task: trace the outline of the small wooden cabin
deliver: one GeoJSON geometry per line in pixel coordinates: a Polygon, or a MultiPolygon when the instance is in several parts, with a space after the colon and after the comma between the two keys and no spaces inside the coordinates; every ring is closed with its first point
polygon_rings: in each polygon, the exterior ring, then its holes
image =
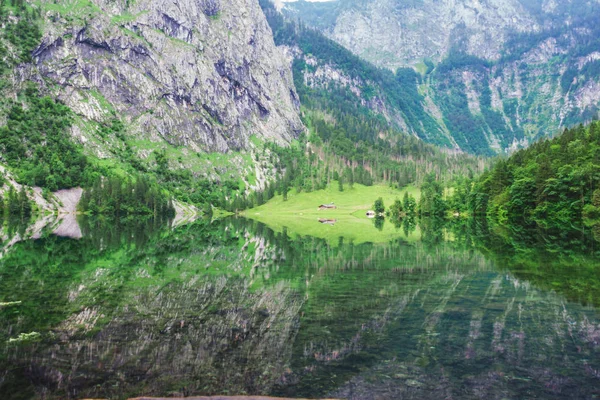
{"type": "Polygon", "coordinates": [[[318,207],[319,210],[335,209],[337,208],[334,203],[329,203],[331,204],[323,204],[318,207]]]}
{"type": "Polygon", "coordinates": [[[337,221],[338,220],[332,219],[322,219],[322,218],[318,220],[320,223],[325,224],[334,225],[337,221]]]}

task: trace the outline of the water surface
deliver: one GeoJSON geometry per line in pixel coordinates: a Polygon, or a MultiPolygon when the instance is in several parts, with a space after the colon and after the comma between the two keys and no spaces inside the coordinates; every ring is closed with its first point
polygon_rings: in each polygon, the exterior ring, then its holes
{"type": "Polygon", "coordinates": [[[597,241],[585,233],[493,231],[479,224],[445,226],[438,221],[417,221],[420,241],[406,241],[414,227],[398,226],[398,238],[388,243],[353,244],[341,238],[337,242],[272,232],[266,225],[240,219],[211,222],[201,221],[174,228],[164,221],[123,222],[80,221],[82,238],[63,238],[46,232],[26,241],[26,228],[5,230],[0,270],[0,333],[0,399],[124,398],[143,395],[257,394],[292,397],[367,399],[413,399],[600,398],[600,270],[597,241]]]}

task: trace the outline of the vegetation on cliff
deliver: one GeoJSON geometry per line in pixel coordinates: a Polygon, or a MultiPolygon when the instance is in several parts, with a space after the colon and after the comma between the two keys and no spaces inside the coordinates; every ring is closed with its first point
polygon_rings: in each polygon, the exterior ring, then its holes
{"type": "Polygon", "coordinates": [[[93,177],[93,170],[85,155],[81,146],[74,143],[68,131],[71,125],[73,116],[70,109],[64,105],[48,97],[42,97],[34,87],[28,87],[20,97],[20,101],[8,101],[6,116],[6,125],[0,127],[0,147],[3,161],[16,172],[19,182],[27,185],[44,187],[52,191],[59,189],[88,185],[93,177]]]}

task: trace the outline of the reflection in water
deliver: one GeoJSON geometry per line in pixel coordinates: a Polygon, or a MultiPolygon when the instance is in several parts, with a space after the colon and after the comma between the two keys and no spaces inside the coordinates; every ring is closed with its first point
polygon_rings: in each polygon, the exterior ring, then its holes
{"type": "Polygon", "coordinates": [[[144,395],[265,394],[294,397],[383,398],[518,398],[536,396],[546,398],[588,398],[600,395],[600,347],[598,253],[593,240],[582,234],[490,231],[485,225],[458,223],[446,228],[440,220],[410,221],[401,228],[408,231],[419,222],[423,240],[409,244],[400,239],[389,243],[353,245],[341,239],[335,246],[311,237],[292,239],[285,233],[277,234],[260,223],[237,219],[211,223],[204,221],[171,229],[166,221],[139,221],[135,224],[89,220],[80,223],[83,238],[75,240],[49,235],[13,244],[0,263],[0,398],[123,398],[144,395]]]}

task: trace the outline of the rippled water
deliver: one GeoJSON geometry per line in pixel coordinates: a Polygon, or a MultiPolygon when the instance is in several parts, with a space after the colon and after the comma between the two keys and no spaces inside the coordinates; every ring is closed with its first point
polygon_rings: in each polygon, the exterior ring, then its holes
{"type": "Polygon", "coordinates": [[[335,244],[309,237],[291,237],[250,221],[232,219],[210,223],[205,221],[175,228],[155,221],[133,224],[83,222],[80,240],[47,234],[26,241],[24,229],[4,233],[0,272],[0,364],[0,399],[124,398],[143,395],[257,394],[291,397],[370,399],[413,399],[600,398],[600,266],[596,240],[579,233],[557,237],[528,232],[494,232],[483,226],[444,226],[420,222],[421,240],[408,242],[401,227],[396,240],[388,243],[354,245],[341,238],[335,244]]]}

